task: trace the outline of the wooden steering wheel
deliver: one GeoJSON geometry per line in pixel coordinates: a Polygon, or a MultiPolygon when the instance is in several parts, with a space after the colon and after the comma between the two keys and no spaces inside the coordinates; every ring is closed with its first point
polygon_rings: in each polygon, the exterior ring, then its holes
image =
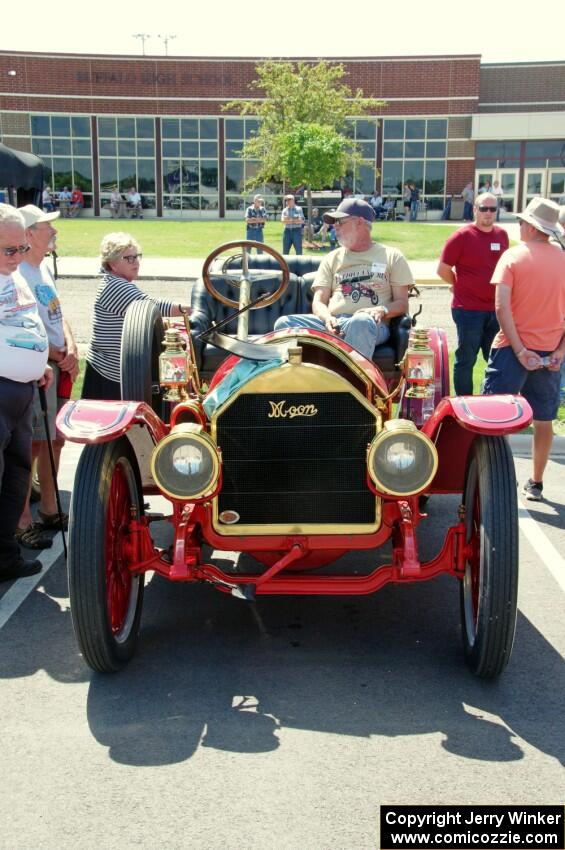
{"type": "Polygon", "coordinates": [[[251,288],[254,283],[277,272],[271,269],[250,269],[248,262],[249,255],[247,249],[255,248],[268,254],[274,258],[280,266],[281,280],[277,289],[250,309],[257,309],[266,307],[278,300],[284,293],[288,285],[290,272],[286,261],[276,250],[262,243],[248,240],[225,242],[209,254],[203,265],[202,276],[205,287],[212,296],[226,306],[232,306],[241,309],[248,306],[251,300],[251,288]],[[239,302],[227,297],[218,290],[212,281],[211,274],[215,277],[222,277],[233,286],[240,289],[240,297],[239,302]],[[211,271],[211,266],[218,256],[227,251],[233,252],[223,261],[219,271],[211,271]],[[237,261],[238,266],[233,265],[237,261]]]}

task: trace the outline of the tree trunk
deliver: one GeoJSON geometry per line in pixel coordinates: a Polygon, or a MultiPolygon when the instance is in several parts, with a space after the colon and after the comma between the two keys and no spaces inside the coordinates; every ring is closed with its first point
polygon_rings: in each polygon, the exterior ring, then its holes
{"type": "Polygon", "coordinates": [[[306,188],[307,206],[307,223],[306,230],[305,234],[308,241],[313,242],[314,236],[312,225],[312,203],[311,186],[307,184],[306,188]]]}

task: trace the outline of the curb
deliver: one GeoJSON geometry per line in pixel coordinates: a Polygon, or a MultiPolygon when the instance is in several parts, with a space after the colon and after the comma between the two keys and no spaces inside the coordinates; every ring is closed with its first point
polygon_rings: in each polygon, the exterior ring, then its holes
{"type": "MultiPolygon", "coordinates": [[[[509,436],[509,442],[513,453],[523,455],[531,455],[532,449],[532,434],[517,434],[509,436]]],[[[553,441],[550,457],[565,457],[565,437],[560,435],[555,435],[553,441]]]]}
{"type": "MultiPolygon", "coordinates": [[[[190,282],[195,283],[198,278],[196,276],[172,274],[156,275],[139,275],[136,280],[141,281],[167,281],[190,282]]],[[[84,274],[78,273],[72,274],[62,273],[64,274],[59,274],[57,280],[64,280],[81,279],[98,281],[102,278],[101,274],[97,273],[93,275],[89,274],[84,274]]]]}

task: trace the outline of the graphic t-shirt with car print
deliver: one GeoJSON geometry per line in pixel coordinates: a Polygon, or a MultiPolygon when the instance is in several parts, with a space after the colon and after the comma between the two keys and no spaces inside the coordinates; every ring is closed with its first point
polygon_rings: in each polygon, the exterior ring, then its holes
{"type": "Polygon", "coordinates": [[[399,250],[374,242],[369,250],[362,252],[354,252],[342,247],[326,256],[319,267],[312,289],[331,288],[329,306],[332,316],[351,315],[363,308],[380,305],[386,306],[393,300],[392,286],[411,286],[414,282],[412,274],[405,258],[399,250]]]}

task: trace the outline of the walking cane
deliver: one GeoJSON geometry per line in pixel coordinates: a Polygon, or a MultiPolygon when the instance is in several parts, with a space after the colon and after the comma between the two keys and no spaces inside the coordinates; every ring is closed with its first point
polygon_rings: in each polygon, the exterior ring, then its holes
{"type": "Polygon", "coordinates": [[[38,386],[40,404],[44,421],[49,456],[53,482],[63,543],[65,559],[67,559],[67,547],[64,528],[63,516],[57,479],[57,474],[48,421],[47,402],[45,390],[44,386],[38,386]]]}

